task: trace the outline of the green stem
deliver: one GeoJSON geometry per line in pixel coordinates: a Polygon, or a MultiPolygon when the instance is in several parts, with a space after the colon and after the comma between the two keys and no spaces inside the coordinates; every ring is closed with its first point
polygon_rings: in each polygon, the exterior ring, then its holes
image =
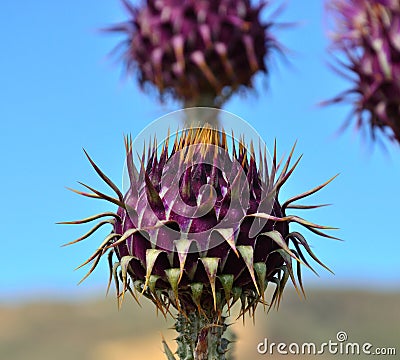
{"type": "Polygon", "coordinates": [[[175,329],[179,334],[176,340],[178,345],[177,354],[180,360],[227,360],[226,353],[228,350],[229,340],[223,336],[227,328],[224,317],[220,317],[220,319],[215,319],[211,320],[204,315],[199,314],[197,311],[191,313],[187,316],[180,314],[177,318],[175,329]]]}

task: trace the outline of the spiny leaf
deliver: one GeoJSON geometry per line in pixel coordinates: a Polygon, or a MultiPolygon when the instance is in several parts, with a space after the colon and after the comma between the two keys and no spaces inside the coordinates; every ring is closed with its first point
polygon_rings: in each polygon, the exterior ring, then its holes
{"type": "Polygon", "coordinates": [[[148,286],[151,292],[154,293],[158,279],[160,279],[160,276],[156,275],[150,275],[148,283],[148,286]]]}
{"type": "Polygon", "coordinates": [[[285,176],[289,166],[294,152],[297,145],[297,140],[296,140],[287,159],[283,168],[281,172],[281,174],[277,182],[279,182],[279,179],[285,176]]]}
{"type": "Polygon", "coordinates": [[[262,218],[268,220],[279,222],[296,222],[307,227],[315,228],[320,229],[335,230],[339,229],[334,227],[326,226],[315,224],[297,216],[292,216],[278,217],[265,213],[255,213],[251,214],[245,216],[247,217],[251,217],[262,218]]]}
{"type": "Polygon", "coordinates": [[[181,280],[183,273],[186,260],[191,244],[193,240],[183,239],[179,239],[181,240],[175,240],[174,243],[177,251],[180,264],[180,276],[179,281],[181,280]]]}
{"type": "Polygon", "coordinates": [[[300,205],[292,204],[294,205],[289,205],[285,208],[290,209],[314,209],[323,207],[327,206],[331,206],[333,204],[329,204],[311,205],[300,205]]]}
{"type": "Polygon", "coordinates": [[[132,147],[132,138],[130,134],[129,136],[125,136],[126,159],[127,164],[127,168],[130,181],[131,188],[134,188],[134,186],[139,177],[138,171],[137,170],[133,162],[132,147]]]}
{"type": "Polygon", "coordinates": [[[254,250],[252,246],[244,246],[242,245],[237,247],[237,248],[243,259],[249,272],[252,279],[257,292],[260,296],[260,292],[255,278],[253,263],[254,263],[254,250]]]}
{"type": "MultiPolygon", "coordinates": [[[[305,291],[304,289],[302,279],[301,266],[300,262],[297,262],[297,266],[296,271],[298,282],[300,286],[302,293],[304,297],[305,299],[306,297],[305,291]]],[[[295,250],[292,250],[298,257],[299,255],[295,250]]]]}
{"type": "Polygon", "coordinates": [[[97,257],[93,263],[92,266],[87,273],[78,283],[79,286],[86,278],[90,276],[90,275],[94,270],[97,266],[100,260],[103,253],[101,251],[97,256],[97,257]]]}
{"type": "Polygon", "coordinates": [[[133,256],[124,256],[121,258],[120,265],[120,273],[122,278],[123,288],[121,295],[121,299],[119,307],[120,306],[121,306],[124,299],[125,292],[129,289],[130,292],[132,296],[139,305],[141,305],[140,304],[137,298],[129,286],[128,273],[129,265],[131,261],[132,260],[136,258],[133,256]]]}
{"type": "Polygon", "coordinates": [[[204,287],[203,283],[191,283],[190,286],[192,293],[192,297],[193,301],[198,308],[199,313],[203,312],[202,311],[201,306],[201,298],[203,291],[203,287],[204,287]]]}
{"type": "Polygon", "coordinates": [[[113,259],[114,251],[112,248],[111,252],[110,250],[107,257],[108,261],[109,273],[109,277],[106,292],[106,296],[108,295],[112,280],[113,270],[113,259]]]}
{"type": "Polygon", "coordinates": [[[107,177],[89,156],[85,149],[83,149],[83,150],[85,154],[92,166],[100,177],[104,180],[117,195],[120,201],[123,202],[123,195],[116,185],[107,177]]]}
{"type": "Polygon", "coordinates": [[[239,254],[235,244],[235,234],[233,228],[226,228],[224,229],[214,229],[213,232],[215,232],[219,233],[222,237],[229,245],[238,257],[239,257],[239,254]]]}
{"type": "Polygon", "coordinates": [[[87,238],[91,235],[97,230],[104,225],[109,224],[113,225],[115,221],[111,220],[104,220],[95,225],[94,227],[85,234],[79,238],[75,240],[68,243],[62,245],[62,247],[71,245],[79,242],[87,238]]]}
{"type": "MultiPolygon", "coordinates": [[[[154,207],[158,209],[162,209],[162,212],[164,215],[165,211],[164,205],[161,198],[160,198],[159,194],[155,188],[149,177],[149,176],[146,171],[144,174],[145,177],[146,191],[147,198],[151,207],[153,208],[154,207]]],[[[165,219],[160,219],[163,220],[167,220],[165,219]]]]}
{"type": "Polygon", "coordinates": [[[288,206],[290,204],[293,202],[309,196],[317,192],[323,188],[335,179],[339,174],[336,175],[324,183],[306,192],[299,195],[293,197],[288,200],[282,205],[282,209],[285,210],[288,206]]]}
{"type": "Polygon", "coordinates": [[[257,275],[257,277],[261,293],[261,296],[263,301],[264,311],[266,306],[265,297],[265,291],[266,287],[265,282],[266,278],[267,268],[266,264],[264,262],[254,263],[254,268],[257,275]]]}
{"type": "Polygon", "coordinates": [[[140,307],[142,307],[138,299],[135,294],[130,285],[129,281],[128,279],[127,288],[127,289],[138,305],[140,307]]]}
{"type": "Polygon", "coordinates": [[[209,280],[214,301],[214,308],[216,311],[216,293],[215,284],[218,267],[218,264],[220,260],[220,258],[202,258],[199,260],[201,260],[203,264],[209,280]]]}
{"type": "Polygon", "coordinates": [[[279,249],[272,252],[275,253],[275,252],[280,254],[285,262],[286,268],[288,272],[293,284],[295,288],[297,293],[300,295],[300,293],[297,284],[294,274],[292,264],[292,258],[287,252],[282,249],[279,249]]]}
{"type": "Polygon", "coordinates": [[[239,299],[242,293],[242,288],[240,287],[235,287],[235,285],[232,289],[232,299],[231,306],[239,299]]]}
{"type": "Polygon", "coordinates": [[[132,256],[123,256],[120,261],[120,265],[124,290],[126,287],[128,275],[128,269],[130,261],[135,258],[132,256]]]}
{"type": "Polygon", "coordinates": [[[318,229],[333,230],[337,230],[339,229],[334,227],[328,226],[326,226],[315,224],[297,216],[287,216],[286,219],[290,222],[296,222],[302,225],[313,228],[318,229]]]}
{"type": "Polygon", "coordinates": [[[319,277],[319,275],[315,270],[309,263],[305,257],[300,247],[300,246],[296,239],[292,241],[294,246],[295,246],[296,250],[296,252],[295,252],[292,250],[295,254],[298,254],[298,256],[306,265],[313,273],[319,277]]]}
{"type": "Polygon", "coordinates": [[[289,236],[286,237],[297,240],[306,250],[313,260],[315,261],[320,265],[333,274],[334,274],[332,270],[319,260],[317,256],[313,253],[308,243],[304,237],[303,236],[303,235],[298,232],[293,232],[287,235],[289,236]]]}
{"type": "Polygon", "coordinates": [[[153,302],[156,306],[157,309],[160,310],[166,320],[167,313],[164,309],[163,303],[159,295],[159,290],[156,289],[156,284],[160,276],[156,275],[151,275],[150,277],[148,286],[151,293],[153,297],[153,302]]]}
{"type": "Polygon", "coordinates": [[[282,236],[278,231],[274,230],[273,231],[262,233],[258,236],[262,236],[261,235],[269,237],[271,239],[277,244],[287,253],[298,261],[300,261],[295,255],[289,248],[282,236]]]}
{"type": "Polygon", "coordinates": [[[103,217],[110,216],[111,216],[120,221],[122,221],[120,217],[120,216],[115,213],[111,212],[104,212],[106,213],[97,214],[87,218],[80,220],[72,221],[58,222],[55,224],[82,224],[96,220],[103,217]]]}
{"type": "Polygon", "coordinates": [[[88,258],[85,262],[78,266],[75,270],[76,270],[84,266],[94,259],[99,253],[101,253],[107,249],[109,248],[105,248],[110,241],[115,237],[119,236],[118,234],[112,233],[105,238],[103,242],[99,247],[93,254],[92,256],[88,258]]]}
{"type": "Polygon", "coordinates": [[[166,269],[165,272],[168,280],[171,286],[171,288],[175,297],[176,304],[179,311],[179,306],[178,287],[180,275],[180,269],[174,268],[169,268],[171,269],[166,269]]]}
{"type": "Polygon", "coordinates": [[[164,350],[164,352],[166,355],[168,360],[176,360],[176,359],[173,354],[165,340],[163,336],[162,338],[162,342],[164,350]]]}
{"type": "Polygon", "coordinates": [[[285,183],[296,168],[302,158],[303,155],[301,155],[297,160],[291,169],[283,176],[281,175],[276,184],[277,191],[279,191],[279,190],[285,183]]]}
{"type": "Polygon", "coordinates": [[[120,237],[118,240],[107,247],[106,250],[112,248],[113,248],[126,241],[128,238],[136,233],[139,233],[147,238],[149,238],[149,236],[147,232],[141,229],[139,229],[133,228],[135,229],[130,229],[126,231],[125,231],[123,235],[119,235],[120,237]]]}
{"type": "Polygon", "coordinates": [[[280,288],[280,279],[275,277],[271,279],[270,282],[274,283],[276,286],[273,294],[272,296],[270,309],[269,307],[268,312],[270,311],[272,306],[274,305],[275,307],[276,308],[278,300],[279,300],[280,288]]]}
{"type": "MultiPolygon", "coordinates": [[[[115,262],[113,265],[112,270],[112,274],[116,290],[116,297],[118,298],[120,294],[119,283],[118,275],[117,272],[120,265],[120,262],[115,262]]],[[[118,303],[118,308],[119,306],[119,301],[118,303]]]]}
{"type": "Polygon", "coordinates": [[[305,226],[306,228],[312,232],[320,236],[331,239],[335,240],[342,241],[342,239],[326,234],[314,228],[310,227],[306,225],[305,226]]]}
{"type": "MultiPolygon", "coordinates": [[[[77,182],[81,185],[92,191],[93,193],[97,195],[97,198],[100,198],[108,201],[112,203],[125,209],[125,205],[124,202],[114,198],[102,193],[103,192],[98,191],[91,187],[81,182],[77,182]]],[[[93,197],[92,195],[91,197],[93,197]]]]}
{"type": "Polygon", "coordinates": [[[317,230],[318,229],[338,230],[337,229],[337,228],[326,226],[318,225],[307,221],[299,217],[295,216],[288,216],[280,218],[266,213],[253,213],[255,214],[250,214],[245,216],[245,218],[248,217],[254,217],[279,222],[296,222],[302,225],[311,231],[321,236],[333,239],[339,240],[341,239],[326,234],[322,232],[317,230]]]}
{"type": "Polygon", "coordinates": [[[79,195],[81,195],[87,197],[99,199],[103,198],[102,197],[96,194],[86,193],[72,188],[66,187],[66,189],[75,193],[79,195]]]}
{"type": "Polygon", "coordinates": [[[219,278],[224,290],[225,298],[226,302],[228,306],[228,311],[230,311],[230,306],[229,301],[231,296],[232,286],[233,288],[234,275],[230,274],[222,274],[224,275],[219,275],[218,278],[219,278]]]}
{"type": "Polygon", "coordinates": [[[152,272],[154,266],[157,259],[160,254],[164,253],[166,252],[162,250],[152,249],[147,249],[146,252],[146,278],[142,293],[143,294],[147,288],[149,281],[150,276],[152,272]]]}

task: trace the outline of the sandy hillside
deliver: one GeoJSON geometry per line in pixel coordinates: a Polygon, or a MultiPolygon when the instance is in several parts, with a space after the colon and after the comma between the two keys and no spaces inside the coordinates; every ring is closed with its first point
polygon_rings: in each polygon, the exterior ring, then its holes
{"type": "MultiPolygon", "coordinates": [[[[260,307],[255,325],[247,318],[245,327],[240,319],[232,328],[236,333],[238,339],[233,359],[240,360],[280,359],[284,360],[313,358],[318,359],[399,359],[400,349],[400,293],[371,293],[365,292],[308,290],[308,301],[300,300],[294,292],[288,291],[279,311],[271,311],[267,316],[260,307]],[[312,341],[318,344],[330,340],[336,340],[337,331],[345,331],[348,335],[349,341],[368,342],[381,347],[397,347],[397,355],[384,357],[368,356],[319,356],[307,357],[283,355],[258,354],[256,350],[258,344],[266,337],[271,342],[299,343],[312,341]]],[[[0,360],[11,360],[134,360],[155,360],[164,359],[161,343],[161,333],[173,349],[175,333],[168,329],[173,323],[156,316],[153,306],[144,301],[142,309],[127,299],[122,310],[118,312],[114,299],[93,300],[81,302],[40,302],[0,306],[0,360]]]]}

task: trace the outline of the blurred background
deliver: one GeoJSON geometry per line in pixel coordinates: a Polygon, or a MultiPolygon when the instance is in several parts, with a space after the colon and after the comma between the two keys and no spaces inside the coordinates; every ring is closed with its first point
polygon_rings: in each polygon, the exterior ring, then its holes
{"type": "MultiPolygon", "coordinates": [[[[120,1],[57,2],[45,0],[39,2],[3,0],[0,13],[0,141],[2,206],[0,210],[0,224],[3,231],[0,256],[0,358],[9,360],[32,359],[162,359],[160,331],[172,343],[171,323],[157,317],[152,306],[144,301],[142,310],[128,298],[119,312],[112,294],[104,298],[108,272],[106,263],[102,263],[91,277],[80,286],[75,286],[85,272],[72,270],[88,257],[101,240],[101,234],[73,247],[61,248],[62,244],[72,240],[90,228],[56,225],[58,221],[79,219],[111,208],[108,204],[79,197],[64,188],[77,186],[77,180],[106,191],[82,152],[83,146],[107,175],[117,184],[121,185],[124,160],[123,134],[137,135],[148,123],[169,112],[178,109],[178,103],[158,104],[155,94],[143,94],[133,80],[124,78],[120,65],[107,55],[120,40],[117,36],[99,33],[99,28],[127,19],[120,1]]],[[[235,326],[238,337],[236,357],[262,358],[268,355],[257,355],[256,346],[267,337],[272,341],[314,341],[318,343],[335,339],[338,331],[346,331],[351,341],[369,342],[378,347],[395,347],[400,354],[400,239],[397,231],[400,169],[399,146],[384,142],[384,146],[374,144],[351,129],[337,137],[337,131],[350,112],[347,106],[319,107],[318,103],[337,94],[349,85],[329,69],[328,32],[322,1],[310,0],[305,3],[291,0],[277,22],[297,22],[296,27],[276,29],[275,35],[289,49],[286,60],[275,53],[270,64],[270,77],[257,79],[258,94],[232,98],[224,107],[252,124],[271,149],[276,137],[280,154],[287,154],[298,139],[297,155],[304,153],[304,158],[281,194],[283,199],[305,191],[340,173],[337,179],[312,199],[316,203],[334,203],[331,207],[310,211],[307,218],[313,222],[340,227],[336,234],[343,242],[309,236],[313,249],[336,275],[320,270],[320,277],[306,271],[304,277],[308,298],[303,301],[289,288],[279,311],[273,310],[267,315],[259,311],[255,327],[248,318],[244,328],[240,320],[235,326]]],[[[274,0],[275,8],[282,2],[274,0]]]]}

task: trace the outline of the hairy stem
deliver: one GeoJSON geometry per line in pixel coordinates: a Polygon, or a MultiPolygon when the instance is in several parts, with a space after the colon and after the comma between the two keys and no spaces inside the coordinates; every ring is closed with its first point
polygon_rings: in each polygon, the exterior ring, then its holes
{"type": "Polygon", "coordinates": [[[186,316],[179,314],[175,326],[176,330],[179,334],[176,340],[178,345],[177,354],[180,360],[227,360],[226,354],[228,350],[229,340],[223,336],[227,328],[224,317],[222,317],[211,320],[204,315],[200,314],[196,311],[186,316]]]}

